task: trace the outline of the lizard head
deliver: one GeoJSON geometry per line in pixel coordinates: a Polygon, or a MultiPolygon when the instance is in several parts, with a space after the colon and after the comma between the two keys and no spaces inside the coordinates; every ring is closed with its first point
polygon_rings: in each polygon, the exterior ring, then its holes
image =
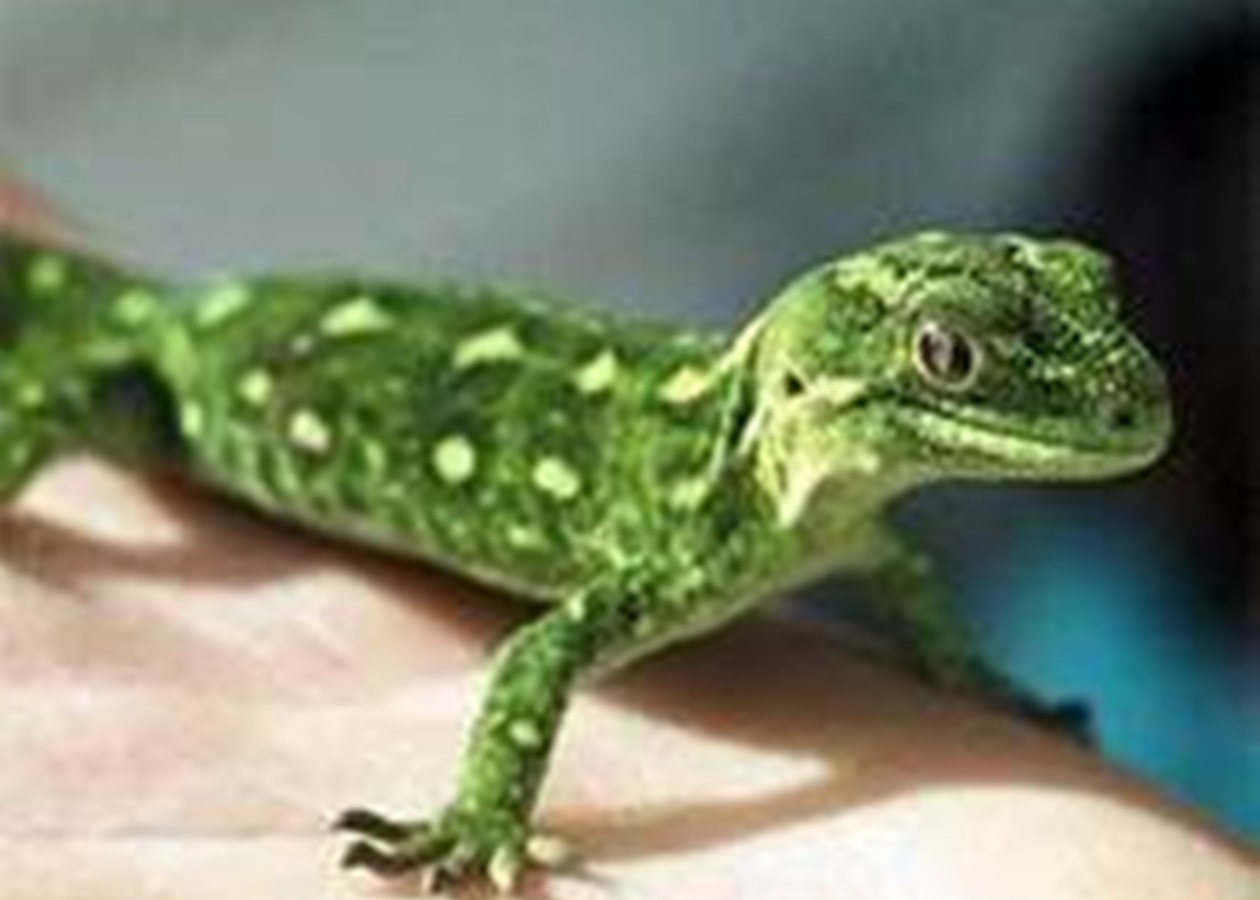
{"type": "Polygon", "coordinates": [[[782,463],[815,470],[814,481],[845,469],[880,473],[912,483],[941,478],[1099,478],[1136,470],[1159,457],[1171,437],[1171,412],[1165,380],[1157,363],[1121,320],[1112,264],[1097,251],[1067,240],[1036,240],[1014,235],[974,236],[932,232],[910,237],[823,265],[791,284],[750,331],[763,438],[782,463]]]}

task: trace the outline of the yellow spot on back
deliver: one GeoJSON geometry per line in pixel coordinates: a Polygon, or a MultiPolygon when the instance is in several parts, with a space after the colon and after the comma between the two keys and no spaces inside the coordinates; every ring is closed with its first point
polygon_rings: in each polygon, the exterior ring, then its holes
{"type": "Polygon", "coordinates": [[[432,461],[437,473],[443,480],[453,484],[465,482],[474,474],[476,467],[476,454],[471,442],[463,435],[451,435],[438,442],[433,451],[432,461]]]}
{"type": "Polygon", "coordinates": [[[670,492],[670,502],[675,508],[689,510],[697,508],[704,500],[708,494],[711,486],[711,480],[704,477],[693,477],[680,482],[674,486],[670,492]]]}
{"type": "Polygon", "coordinates": [[[17,391],[17,402],[22,409],[34,410],[43,406],[47,399],[47,390],[42,382],[34,381],[26,381],[19,384],[17,391]]]}
{"type": "Polygon", "coordinates": [[[691,402],[702,396],[712,383],[712,378],[708,371],[688,365],[675,372],[665,383],[662,387],[660,396],[665,402],[673,404],[683,404],[691,402]]]}
{"type": "Polygon", "coordinates": [[[330,449],[332,442],[332,434],[326,422],[312,410],[303,408],[293,413],[288,422],[288,437],[295,446],[314,453],[324,453],[330,449]]]}
{"type": "Polygon", "coordinates": [[[194,438],[198,437],[203,433],[205,424],[205,416],[204,409],[197,403],[189,401],[181,405],[179,412],[180,424],[185,435],[194,438]]]}
{"type": "Polygon", "coordinates": [[[511,524],[506,531],[507,541],[515,547],[525,549],[543,546],[544,541],[537,530],[520,524],[511,524]]]}
{"type": "Polygon", "coordinates": [[[887,263],[859,255],[845,261],[835,269],[833,276],[834,283],[842,290],[867,289],[887,302],[899,300],[904,286],[903,280],[887,263]]]}
{"type": "Polygon", "coordinates": [[[116,298],[113,305],[113,313],[122,323],[130,325],[139,325],[151,319],[156,313],[161,304],[159,298],[151,292],[138,289],[133,289],[125,292],[116,298]]]}
{"type": "Polygon", "coordinates": [[[246,307],[251,299],[251,293],[245,285],[238,282],[225,282],[213,288],[202,298],[196,314],[197,321],[201,326],[210,327],[223,323],[246,307]]]}
{"type": "Polygon", "coordinates": [[[513,743],[524,748],[534,748],[542,745],[543,737],[538,727],[534,722],[524,719],[518,719],[511,722],[508,731],[509,736],[513,743]]]}
{"type": "Polygon", "coordinates": [[[54,294],[64,289],[69,281],[69,269],[67,261],[63,257],[53,254],[40,254],[31,264],[27,274],[28,280],[28,289],[33,293],[41,295],[54,294]]]}
{"type": "Polygon", "coordinates": [[[326,335],[332,337],[345,337],[377,332],[389,328],[393,321],[392,317],[370,296],[358,296],[328,311],[320,323],[320,330],[326,335]]]}
{"type": "Polygon", "coordinates": [[[595,394],[606,390],[611,387],[617,375],[618,363],[616,356],[611,350],[605,350],[578,369],[574,375],[574,382],[578,390],[585,394],[595,394]]]}
{"type": "Polygon", "coordinates": [[[567,500],[576,496],[581,491],[581,482],[579,476],[568,464],[556,457],[548,456],[538,461],[532,472],[533,481],[538,488],[558,499],[567,500]]]}
{"type": "Polygon", "coordinates": [[[455,368],[460,369],[484,363],[512,360],[518,358],[523,352],[523,348],[514,330],[507,326],[501,326],[477,334],[464,340],[456,348],[453,361],[455,368]]]}
{"type": "Polygon", "coordinates": [[[566,602],[565,609],[566,613],[570,619],[576,622],[581,622],[585,620],[590,612],[587,595],[583,594],[579,594],[566,602]]]}
{"type": "Polygon", "coordinates": [[[379,475],[385,472],[388,461],[388,456],[383,446],[379,442],[368,440],[361,440],[355,443],[359,448],[363,463],[369,473],[379,475]]]}
{"type": "Polygon", "coordinates": [[[259,406],[264,405],[272,395],[274,385],[272,377],[265,370],[257,369],[248,372],[240,381],[238,385],[238,391],[241,397],[252,405],[259,406]]]}

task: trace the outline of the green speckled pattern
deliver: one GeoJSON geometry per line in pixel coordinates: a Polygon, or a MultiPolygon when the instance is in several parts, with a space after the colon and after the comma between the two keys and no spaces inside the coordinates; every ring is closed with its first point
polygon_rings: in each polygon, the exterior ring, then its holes
{"type": "Polygon", "coordinates": [[[532,830],[534,804],[569,696],[583,680],[715,627],[789,587],[842,567],[865,574],[884,591],[888,619],[908,636],[918,670],[932,680],[1060,725],[1071,725],[1063,711],[1034,701],[985,665],[946,608],[927,561],[884,524],[885,507],[909,490],[945,479],[1082,479],[1126,474],[1158,458],[1172,431],[1167,392],[1158,364],[1121,322],[1112,267],[1102,255],[1071,241],[926,233],[828,262],[800,276],[730,336],[614,319],[513,292],[332,277],[225,278],[196,285],[173,285],[49,248],[0,237],[0,494],[10,496],[57,453],[84,446],[134,465],[174,468],[283,519],[428,560],[550,606],[501,647],[451,804],[432,819],[403,824],[357,809],[340,821],[358,836],[345,861],[387,875],[420,868],[430,884],[482,878],[509,889],[524,866],[555,863],[557,845],[532,830]]]}
{"type": "MultiPolygon", "coordinates": [[[[180,340],[157,354],[164,379],[176,385],[190,463],[204,478],[280,514],[426,557],[531,595],[554,599],[575,590],[597,574],[615,529],[642,531],[650,504],[618,502],[626,496],[648,497],[658,487],[704,476],[720,434],[721,398],[686,405],[666,403],[660,396],[667,379],[686,365],[709,366],[717,356],[715,340],[650,327],[616,328],[591,315],[551,313],[535,302],[511,301],[490,293],[428,291],[385,284],[264,280],[243,286],[251,300],[207,320],[192,316],[178,325],[200,349],[190,365],[180,340]]],[[[210,286],[205,296],[222,295],[223,286],[210,286]]]]}

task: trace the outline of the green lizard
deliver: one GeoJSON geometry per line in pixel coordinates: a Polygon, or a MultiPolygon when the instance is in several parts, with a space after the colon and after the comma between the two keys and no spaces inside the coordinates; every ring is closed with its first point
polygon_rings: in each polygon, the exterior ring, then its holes
{"type": "Polygon", "coordinates": [[[839,568],[867,575],[885,590],[888,614],[909,635],[916,665],[929,679],[1018,709],[1048,714],[987,668],[944,606],[926,561],[884,524],[888,504],[915,488],[949,479],[1094,479],[1135,471],[1160,456],[1172,427],[1161,369],[1119,319],[1111,266],[1102,255],[1072,241],[925,233],[825,263],[792,282],[732,337],[621,321],[512,294],[338,277],[265,277],[176,286],[90,257],[14,238],[0,238],[0,498],[9,498],[58,453],[87,449],[136,465],[173,468],[284,519],[437,563],[548,606],[500,647],[491,686],[474,723],[453,800],[433,818],[402,823],[359,809],[344,814],[338,824],[357,835],[344,861],[387,875],[417,870],[432,883],[486,879],[506,891],[527,866],[554,864],[557,844],[533,831],[534,804],[569,697],[578,685],[672,643],[714,629],[788,589],[839,568]]]}

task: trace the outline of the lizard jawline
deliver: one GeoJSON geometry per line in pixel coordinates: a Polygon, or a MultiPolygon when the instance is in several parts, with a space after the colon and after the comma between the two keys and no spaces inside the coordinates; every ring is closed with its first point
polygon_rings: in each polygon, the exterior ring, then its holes
{"type": "Polygon", "coordinates": [[[1067,478],[1095,478],[1122,473],[1141,467],[1155,455],[1151,448],[1075,444],[1066,442],[1040,439],[1034,436],[1000,429],[989,424],[919,406],[914,413],[914,429],[933,438],[933,443],[974,452],[993,463],[991,471],[1000,474],[1004,471],[1014,478],[1026,473],[1030,476],[1052,473],[1067,478]]]}

